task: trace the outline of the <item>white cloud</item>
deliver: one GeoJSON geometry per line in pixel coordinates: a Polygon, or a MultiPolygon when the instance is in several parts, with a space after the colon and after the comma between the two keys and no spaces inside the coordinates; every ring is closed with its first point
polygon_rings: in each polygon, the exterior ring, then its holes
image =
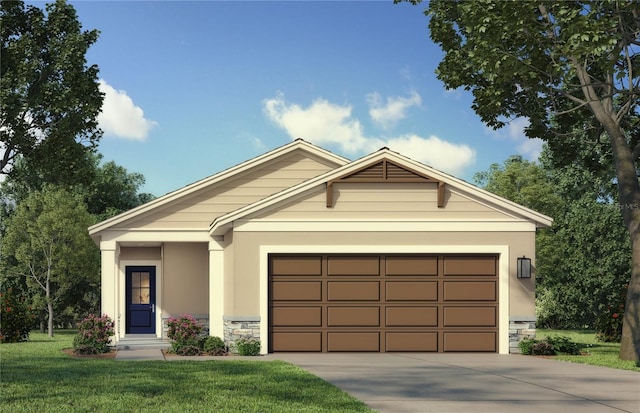
{"type": "Polygon", "coordinates": [[[506,126],[496,130],[488,126],[485,126],[488,134],[498,139],[517,141],[521,140],[526,139],[526,135],[524,133],[524,129],[529,126],[530,122],[528,118],[520,117],[507,122],[506,121],[506,126]]]}
{"type": "Polygon", "coordinates": [[[464,171],[464,169],[474,163],[476,154],[474,150],[468,146],[463,144],[455,144],[441,139],[433,135],[428,138],[423,138],[416,135],[409,135],[390,139],[387,141],[387,145],[390,149],[410,157],[413,159],[455,176],[460,176],[464,171]]]}
{"type": "Polygon", "coordinates": [[[278,93],[275,98],[267,99],[263,102],[265,112],[269,119],[285,130],[293,139],[302,138],[320,145],[326,145],[335,144],[341,146],[346,152],[355,153],[365,147],[367,142],[363,134],[361,122],[351,118],[352,106],[342,106],[331,103],[323,99],[316,100],[307,108],[303,108],[296,104],[290,104],[285,101],[284,94],[278,93]]]}
{"type": "Polygon", "coordinates": [[[99,82],[100,91],[105,94],[103,104],[102,111],[98,116],[99,127],[107,134],[127,139],[140,140],[145,140],[153,128],[159,125],[157,122],[145,118],[143,110],[135,104],[125,91],[121,90],[117,90],[108,84],[101,78],[99,82]]]}
{"type": "Polygon", "coordinates": [[[495,130],[489,127],[486,127],[488,134],[497,139],[512,141],[517,144],[516,150],[530,160],[537,160],[541,154],[542,148],[544,142],[540,139],[531,139],[526,136],[524,131],[530,124],[529,118],[520,117],[510,121],[502,128],[495,130]]]}
{"type": "Polygon", "coordinates": [[[517,148],[518,151],[530,160],[537,160],[542,152],[544,141],[538,138],[532,139],[528,138],[520,144],[517,148]]]}
{"type": "Polygon", "coordinates": [[[367,96],[367,100],[370,107],[369,114],[374,122],[386,129],[392,126],[398,121],[406,117],[406,111],[413,106],[419,106],[422,102],[421,96],[417,92],[412,91],[409,97],[387,97],[386,104],[383,104],[381,96],[376,92],[372,93],[367,96]]]}
{"type": "Polygon", "coordinates": [[[387,138],[369,137],[365,136],[361,123],[356,119],[352,118],[352,107],[334,104],[322,99],[316,100],[307,108],[287,102],[283,94],[279,92],[274,98],[263,100],[263,106],[266,116],[277,125],[286,131],[292,139],[301,138],[318,145],[323,146],[328,145],[335,146],[346,153],[358,155],[374,151],[386,146],[395,151],[453,175],[458,175],[475,161],[475,151],[467,145],[456,145],[435,136],[424,138],[417,135],[407,135],[387,138]]]}

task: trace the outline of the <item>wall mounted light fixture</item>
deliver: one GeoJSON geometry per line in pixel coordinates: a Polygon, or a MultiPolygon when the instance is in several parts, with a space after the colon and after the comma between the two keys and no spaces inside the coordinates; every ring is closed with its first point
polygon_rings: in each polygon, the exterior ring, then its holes
{"type": "Polygon", "coordinates": [[[517,260],[517,278],[531,278],[531,259],[524,256],[522,257],[518,257],[517,260]]]}

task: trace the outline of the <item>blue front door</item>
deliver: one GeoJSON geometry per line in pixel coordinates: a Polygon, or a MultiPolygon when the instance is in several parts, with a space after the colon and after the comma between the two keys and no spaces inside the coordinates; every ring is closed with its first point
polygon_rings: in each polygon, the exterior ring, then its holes
{"type": "Polygon", "coordinates": [[[131,334],[155,334],[155,288],[156,268],[153,266],[126,266],[126,333],[131,334]]]}

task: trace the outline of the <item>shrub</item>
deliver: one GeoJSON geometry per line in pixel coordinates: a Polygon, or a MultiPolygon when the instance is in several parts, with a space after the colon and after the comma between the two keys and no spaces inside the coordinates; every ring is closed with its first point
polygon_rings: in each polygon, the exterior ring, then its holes
{"type": "Polygon", "coordinates": [[[74,352],[78,354],[97,354],[109,352],[109,347],[110,337],[115,334],[114,325],[113,321],[106,315],[99,317],[91,314],[78,324],[78,332],[73,341],[74,352]]]}
{"type": "Polygon", "coordinates": [[[580,354],[580,347],[577,343],[570,341],[569,337],[563,336],[549,336],[546,340],[551,346],[555,352],[562,354],[576,355],[580,354]]]}
{"type": "Polygon", "coordinates": [[[227,350],[224,341],[220,337],[214,336],[208,336],[203,340],[202,345],[203,351],[209,354],[218,356],[219,355],[227,355],[227,350]]]}
{"type": "Polygon", "coordinates": [[[198,356],[202,354],[202,350],[199,346],[191,345],[183,345],[178,348],[175,352],[176,354],[184,356],[198,356]]]}
{"type": "Polygon", "coordinates": [[[172,342],[172,346],[171,350],[180,355],[183,347],[194,347],[200,349],[200,343],[203,330],[202,326],[198,324],[194,317],[188,314],[184,314],[176,318],[172,317],[168,319],[168,337],[172,342]]]}
{"type": "Polygon", "coordinates": [[[6,292],[0,293],[0,342],[5,343],[22,342],[28,340],[30,331],[33,326],[35,319],[30,307],[26,305],[24,299],[15,295],[13,289],[9,288],[6,292]]]}
{"type": "Polygon", "coordinates": [[[544,355],[546,356],[553,355],[557,354],[552,344],[547,341],[540,341],[535,343],[532,347],[532,355],[544,355]]]}
{"type": "Polygon", "coordinates": [[[524,338],[518,345],[523,355],[547,355],[566,354],[575,355],[580,354],[580,346],[576,343],[572,342],[567,336],[551,336],[541,340],[524,338]]]}
{"type": "Polygon", "coordinates": [[[246,339],[242,338],[236,342],[236,348],[239,355],[244,356],[256,356],[260,354],[261,346],[260,341],[255,339],[246,339]]]}
{"type": "Polygon", "coordinates": [[[534,346],[534,345],[539,342],[537,340],[526,337],[525,336],[518,344],[519,349],[520,347],[521,354],[526,355],[533,355],[532,350],[534,346]]]}

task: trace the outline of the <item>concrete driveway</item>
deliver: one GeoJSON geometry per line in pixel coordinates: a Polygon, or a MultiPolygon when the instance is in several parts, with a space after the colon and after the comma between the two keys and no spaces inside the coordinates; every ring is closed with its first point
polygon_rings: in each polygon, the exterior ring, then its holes
{"type": "Polygon", "coordinates": [[[640,373],[557,361],[529,356],[486,354],[380,353],[326,353],[322,354],[278,353],[265,356],[271,359],[280,359],[295,364],[332,383],[382,413],[423,412],[532,412],[536,413],[557,412],[567,413],[576,411],[581,413],[640,412],[640,373]]]}

